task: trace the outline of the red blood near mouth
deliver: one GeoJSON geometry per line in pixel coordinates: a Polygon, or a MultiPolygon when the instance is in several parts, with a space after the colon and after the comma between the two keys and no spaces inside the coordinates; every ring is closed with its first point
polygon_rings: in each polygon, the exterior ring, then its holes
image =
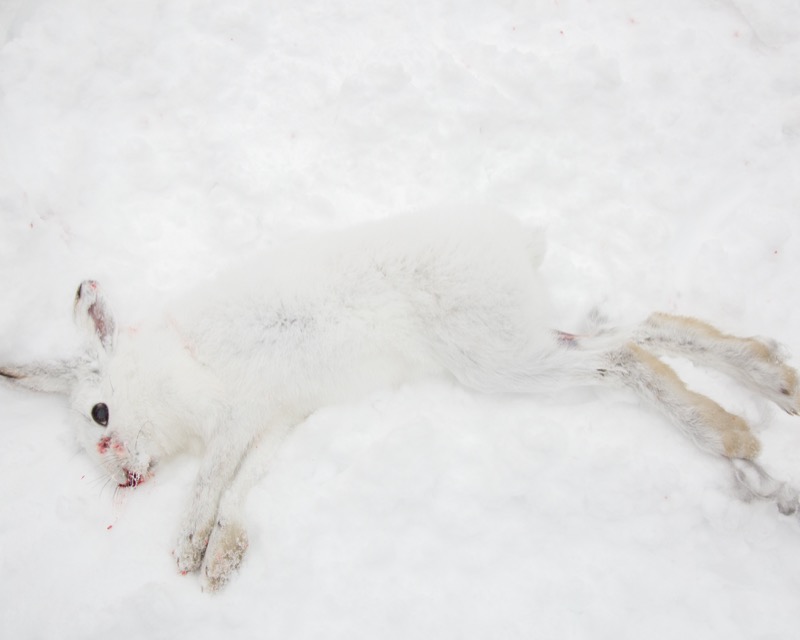
{"type": "Polygon", "coordinates": [[[146,476],[138,473],[131,472],[127,469],[123,469],[122,472],[124,473],[126,480],[124,483],[119,483],[118,486],[123,488],[128,487],[135,487],[141,484],[146,480],[146,476]]]}

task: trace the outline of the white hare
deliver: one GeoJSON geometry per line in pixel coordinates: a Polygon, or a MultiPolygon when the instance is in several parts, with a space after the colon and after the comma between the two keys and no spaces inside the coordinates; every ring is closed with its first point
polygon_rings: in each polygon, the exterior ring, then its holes
{"type": "Polygon", "coordinates": [[[75,297],[75,320],[86,337],[86,350],[70,361],[0,366],[1,377],[26,388],[69,394],[83,446],[121,487],[134,487],[150,478],[160,461],[200,440],[206,449],[174,551],[180,572],[200,570],[205,589],[222,587],[240,563],[248,543],[241,515],[244,498],[287,432],[320,407],[362,395],[376,389],[430,375],[449,374],[467,387],[486,392],[531,392],[575,384],[612,384],[628,387],[659,409],[702,448],[730,459],[741,487],[751,496],[773,499],[784,514],[798,511],[798,492],[772,479],[755,461],[760,444],[745,422],[706,397],[690,391],[658,354],[678,355],[721,370],[792,414],[800,410],[797,375],[770,341],[729,336],[698,320],[656,313],[639,326],[579,336],[553,330],[545,289],[537,272],[544,246],[538,234],[503,216],[422,217],[417,215],[311,237],[278,249],[254,265],[220,279],[160,312],[148,325],[126,328],[117,323],[97,282],[83,281],[75,297]]]}

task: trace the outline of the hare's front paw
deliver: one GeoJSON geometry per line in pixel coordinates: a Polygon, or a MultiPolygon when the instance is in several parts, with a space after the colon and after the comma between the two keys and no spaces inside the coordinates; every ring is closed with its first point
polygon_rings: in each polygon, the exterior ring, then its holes
{"type": "Polygon", "coordinates": [[[179,537],[175,548],[173,552],[179,571],[183,574],[195,571],[200,568],[208,544],[211,533],[211,527],[210,526],[195,530],[185,530],[179,537]]]}
{"type": "Polygon", "coordinates": [[[244,528],[238,521],[219,521],[212,531],[206,552],[201,572],[204,591],[217,591],[227,583],[233,573],[240,565],[248,546],[248,538],[244,528]]]}

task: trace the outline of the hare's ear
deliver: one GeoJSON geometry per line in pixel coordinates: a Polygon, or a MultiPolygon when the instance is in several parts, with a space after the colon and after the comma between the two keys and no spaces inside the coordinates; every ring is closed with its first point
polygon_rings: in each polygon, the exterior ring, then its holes
{"type": "Polygon", "coordinates": [[[105,351],[110,353],[113,349],[116,333],[116,323],[104,296],[97,282],[92,280],[86,280],[81,283],[76,293],[74,305],[74,316],[76,324],[88,340],[102,347],[105,351]]]}
{"type": "Polygon", "coordinates": [[[6,380],[17,386],[37,391],[52,393],[69,394],[76,380],[76,362],[63,360],[47,362],[25,365],[0,365],[0,379],[6,380]]]}

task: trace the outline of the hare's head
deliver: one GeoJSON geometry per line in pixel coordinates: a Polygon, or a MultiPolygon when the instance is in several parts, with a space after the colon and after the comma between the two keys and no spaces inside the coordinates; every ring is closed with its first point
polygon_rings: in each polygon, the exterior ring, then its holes
{"type": "Polygon", "coordinates": [[[17,385],[39,391],[61,393],[69,397],[79,442],[118,485],[129,487],[137,486],[149,477],[155,456],[162,453],[156,444],[152,418],[143,401],[150,394],[153,383],[140,369],[140,361],[130,345],[119,339],[115,320],[97,283],[88,279],[80,285],[75,296],[74,317],[77,327],[85,337],[84,348],[78,356],[70,359],[24,365],[0,365],[0,376],[17,385]]]}

